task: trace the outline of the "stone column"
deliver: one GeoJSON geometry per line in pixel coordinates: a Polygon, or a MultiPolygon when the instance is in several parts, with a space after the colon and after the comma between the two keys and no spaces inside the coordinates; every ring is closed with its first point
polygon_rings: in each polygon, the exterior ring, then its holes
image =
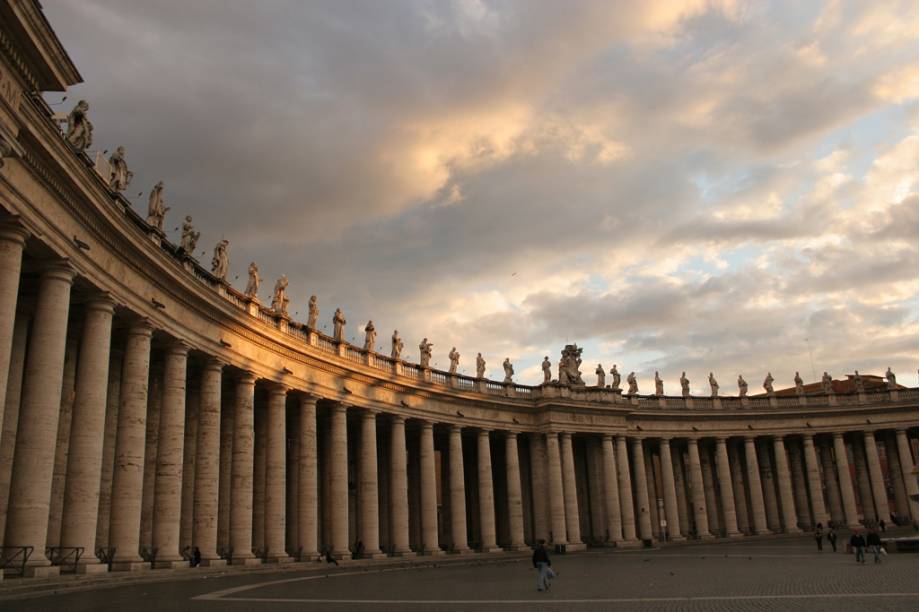
{"type": "Polygon", "coordinates": [[[851,441],[852,455],[857,488],[859,498],[861,502],[864,518],[869,519],[877,519],[881,517],[876,513],[873,497],[874,497],[866,459],[866,453],[862,436],[857,436],[851,441]]]}
{"type": "Polygon", "coordinates": [[[160,419],[155,487],[153,538],[153,546],[156,550],[155,568],[179,568],[188,566],[188,562],[182,559],[179,544],[184,437],[187,361],[189,347],[181,341],[176,341],[167,348],[164,365],[163,384],[163,398],[160,419]]]}
{"type": "Polygon", "coordinates": [[[747,473],[747,479],[749,487],[753,528],[753,533],[758,535],[769,533],[766,523],[766,514],[762,487],[759,472],[759,468],[754,437],[748,436],[744,438],[747,473]]]}
{"type": "Polygon", "coordinates": [[[835,460],[846,523],[850,529],[856,528],[860,528],[855,500],[855,495],[849,466],[848,455],[842,432],[834,432],[833,436],[835,460]]]}
{"type": "Polygon", "coordinates": [[[394,556],[408,557],[414,555],[409,546],[409,520],[407,474],[407,451],[405,433],[405,420],[402,416],[394,415],[391,422],[390,475],[391,491],[390,506],[391,526],[394,556]]]}
{"type": "Polygon", "coordinates": [[[138,321],[129,328],[122,370],[112,489],[110,529],[110,546],[115,548],[112,570],[137,570],[150,568],[139,556],[141,514],[148,393],[148,383],[150,371],[150,353],[152,329],[146,321],[138,321]]]}
{"type": "Polygon", "coordinates": [[[792,476],[797,522],[800,527],[805,530],[809,530],[813,528],[808,500],[808,493],[804,465],[803,466],[802,454],[797,444],[796,445],[793,440],[787,450],[792,476]]]}
{"type": "Polygon", "coordinates": [[[619,487],[619,493],[622,515],[623,540],[627,542],[636,542],[637,540],[632,492],[631,477],[629,469],[627,441],[625,436],[619,435],[616,439],[617,462],[619,487]]]}
{"type": "Polygon", "coordinates": [[[715,489],[714,470],[711,459],[711,455],[708,448],[704,444],[699,447],[705,499],[706,511],[709,527],[709,532],[714,536],[721,535],[721,526],[718,505],[718,501],[715,489]]]}
{"type": "MultiPolygon", "coordinates": [[[[436,473],[433,432],[433,424],[424,420],[421,425],[420,450],[421,520],[423,553],[429,555],[438,555],[443,553],[439,546],[438,535],[437,510],[436,473]]],[[[480,442],[480,461],[481,459],[481,440],[480,442]]],[[[482,488],[480,483],[480,496],[482,493],[482,488]]],[[[489,486],[490,484],[490,470],[489,472],[489,486]]],[[[479,471],[481,477],[481,465],[479,471]]]]}
{"type": "Polygon", "coordinates": [[[635,483],[639,514],[639,533],[642,540],[653,540],[653,532],[651,523],[650,504],[643,446],[643,442],[641,438],[633,438],[632,443],[632,455],[635,483]]]}
{"type": "Polygon", "coordinates": [[[766,512],[767,526],[769,529],[777,532],[782,531],[782,522],[779,509],[779,503],[777,493],[777,482],[772,460],[772,454],[768,444],[764,445],[758,445],[757,452],[759,460],[760,474],[766,512]]]}
{"type": "Polygon", "coordinates": [[[255,378],[252,373],[244,372],[236,381],[234,404],[234,432],[232,450],[230,525],[230,543],[233,565],[259,565],[262,561],[255,557],[252,551],[253,545],[252,528],[253,524],[254,448],[254,404],[255,378]]]}
{"type": "Polygon", "coordinates": [[[284,563],[292,560],[285,551],[286,517],[286,401],[288,387],[275,383],[269,389],[269,397],[267,407],[267,431],[265,505],[265,536],[266,562],[284,563]]]}
{"type": "Polygon", "coordinates": [[[738,528],[734,499],[733,485],[727,446],[727,439],[723,437],[717,437],[716,444],[717,477],[721,496],[725,527],[725,536],[730,537],[739,537],[741,534],[738,528]]]}
{"type": "Polygon", "coordinates": [[[507,432],[505,438],[507,491],[508,501],[508,520],[510,535],[510,543],[507,550],[518,551],[527,549],[524,537],[523,504],[517,438],[517,432],[507,432]]]}
{"type": "Polygon", "coordinates": [[[704,484],[698,447],[698,440],[695,438],[688,438],[688,446],[691,495],[694,519],[696,527],[697,537],[702,538],[710,538],[708,519],[704,489],[704,484]]]}
{"type": "Polygon", "coordinates": [[[685,480],[685,471],[683,465],[683,456],[680,449],[675,449],[671,444],[671,450],[672,468],[676,492],[677,510],[679,521],[681,535],[685,537],[690,534],[691,528],[691,522],[687,488],[685,480]]]}
{"type": "Polygon", "coordinates": [[[494,552],[502,550],[497,546],[496,539],[494,493],[492,475],[489,430],[479,430],[477,435],[478,481],[479,506],[481,541],[481,552],[494,552]]]}
{"type": "MultiPolygon", "coordinates": [[[[114,304],[108,297],[102,297],[87,304],[77,372],[76,390],[70,434],[70,447],[64,498],[61,545],[67,547],[83,547],[85,552],[94,551],[101,477],[111,340],[111,333],[114,304]]],[[[84,554],[77,572],[92,572],[107,571],[107,566],[100,563],[93,554],[84,554]]]]}
{"type": "Polygon", "coordinates": [[[217,546],[221,413],[222,373],[223,363],[216,359],[208,358],[201,372],[196,449],[193,524],[193,542],[200,549],[202,566],[221,566],[227,563],[217,555],[217,546]]]}
{"type": "Polygon", "coordinates": [[[228,558],[232,558],[231,530],[232,508],[232,495],[234,439],[236,433],[235,422],[235,404],[221,400],[219,427],[219,440],[220,448],[218,466],[217,507],[217,551],[228,558]]]}
{"type": "MultiPolygon", "coordinates": [[[[45,554],[55,453],[61,397],[66,339],[73,271],[67,265],[51,264],[41,274],[38,297],[33,316],[33,324],[26,361],[20,418],[18,427],[10,492],[5,544],[11,546],[33,546],[34,550],[26,568],[26,576],[44,577],[59,574],[59,568],[51,565],[45,554]]],[[[6,337],[5,364],[8,368],[11,339],[6,337]]],[[[11,322],[14,315],[14,310],[0,314],[11,322]]],[[[4,388],[8,375],[4,372],[4,388]]],[[[4,307],[9,308],[9,296],[4,307]]],[[[8,254],[6,259],[16,259],[8,254]]]]}
{"type": "Polygon", "coordinates": [[[381,552],[379,544],[379,500],[377,454],[377,442],[376,421],[377,411],[366,409],[362,411],[361,424],[360,457],[360,474],[361,536],[364,547],[364,557],[369,558],[382,558],[386,556],[381,552]]]}
{"type": "Polygon", "coordinates": [[[604,503],[610,540],[617,543],[623,540],[622,520],[616,466],[615,453],[611,434],[604,434],[602,440],[603,467],[604,503]]]}
{"type": "Polygon", "coordinates": [[[797,523],[797,516],[794,503],[790,471],[784,443],[782,436],[777,436],[774,438],[775,472],[779,486],[783,528],[785,533],[801,533],[797,523]]]}
{"type": "Polygon", "coordinates": [[[558,438],[558,434],[554,432],[548,432],[546,438],[549,507],[551,520],[551,533],[552,543],[556,545],[567,545],[566,509],[564,502],[564,493],[561,461],[558,438]]]}
{"type": "Polygon", "coordinates": [[[547,486],[547,464],[545,438],[539,433],[531,433],[529,437],[531,486],[533,511],[533,526],[534,538],[537,542],[541,539],[546,541],[550,541],[549,532],[549,519],[547,486]]]}
{"type": "Polygon", "coordinates": [[[737,445],[729,445],[728,452],[730,463],[735,468],[731,470],[734,496],[734,505],[737,519],[738,529],[745,534],[751,532],[750,524],[748,515],[747,502],[744,480],[743,461],[737,445]]]}
{"type": "Polygon", "coordinates": [[[911,513],[905,483],[901,477],[902,473],[896,439],[894,432],[886,432],[883,438],[883,442],[885,454],[887,461],[887,472],[890,478],[893,491],[894,501],[894,505],[891,509],[892,514],[895,514],[900,517],[911,517],[911,513]]]}
{"type": "Polygon", "coordinates": [[[886,488],[880,464],[879,456],[873,431],[865,431],[864,436],[866,456],[867,460],[875,506],[877,510],[878,518],[888,522],[890,514],[886,488]]]}
{"type": "Polygon", "coordinates": [[[337,559],[346,558],[349,554],[349,528],[348,467],[347,414],[347,407],[341,403],[337,403],[332,406],[330,416],[330,458],[329,467],[330,481],[329,488],[330,506],[333,510],[330,515],[332,548],[331,554],[337,559]]]}
{"type": "Polygon", "coordinates": [[[451,538],[454,552],[458,553],[469,552],[467,535],[465,485],[462,439],[462,428],[457,425],[452,425],[450,430],[449,445],[449,484],[451,508],[450,514],[451,518],[451,538]]]}
{"type": "Polygon", "coordinates": [[[580,527],[578,503],[572,442],[570,433],[564,431],[560,436],[560,449],[565,512],[568,546],[568,550],[576,550],[582,545],[580,527]]]}
{"type": "Polygon", "coordinates": [[[0,538],[6,533],[7,512],[16,436],[21,404],[21,396],[29,326],[29,317],[21,311],[17,317],[14,329],[7,390],[5,401],[0,396],[0,405],[4,410],[2,433],[0,440],[0,538]]]}
{"type": "Polygon", "coordinates": [[[681,541],[685,539],[682,535],[680,522],[672,458],[669,438],[660,438],[660,456],[661,476],[663,491],[665,518],[667,525],[667,536],[672,541],[681,541]]]}
{"type": "Polygon", "coordinates": [[[820,469],[817,460],[817,455],[814,443],[813,436],[809,434],[803,434],[803,446],[805,467],[810,497],[814,518],[814,524],[820,523],[826,529],[829,519],[824,501],[823,488],[820,477],[820,469]]]}
{"type": "MultiPolygon", "coordinates": [[[[0,403],[6,398],[8,385],[20,281],[23,248],[29,233],[16,223],[4,222],[0,224],[0,403]]],[[[3,427],[3,415],[0,413],[0,431],[3,427]]]]}
{"type": "Polygon", "coordinates": [[[832,455],[832,449],[831,445],[819,444],[818,453],[822,462],[823,468],[823,472],[826,483],[827,500],[831,517],[835,525],[842,525],[846,523],[840,492],[839,484],[832,455]]]}
{"type": "Polygon", "coordinates": [[[301,551],[300,561],[310,561],[318,559],[318,462],[316,397],[301,395],[300,400],[299,429],[299,462],[297,495],[298,499],[298,540],[301,551]]]}
{"type": "Polygon", "coordinates": [[[909,508],[914,522],[919,522],[919,484],[914,474],[912,473],[913,459],[911,450],[905,429],[896,429],[896,441],[902,478],[903,478],[909,500],[909,508]]]}

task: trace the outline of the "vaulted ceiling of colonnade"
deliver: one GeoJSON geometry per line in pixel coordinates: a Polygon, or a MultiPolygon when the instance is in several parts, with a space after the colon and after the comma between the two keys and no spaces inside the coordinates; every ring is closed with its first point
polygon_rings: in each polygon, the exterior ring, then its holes
{"type": "Polygon", "coordinates": [[[510,357],[520,383],[539,383],[544,355],[556,365],[561,347],[574,341],[584,348],[582,372],[589,383],[598,364],[635,373],[641,392],[652,392],[655,370],[664,378],[667,393],[676,394],[684,370],[694,393],[707,394],[710,371],[730,394],[740,373],[756,389],[770,371],[778,388],[792,386],[795,370],[809,383],[826,370],[839,379],[853,371],[880,374],[890,365],[910,385],[917,342],[918,196],[916,97],[919,14],[911,3],[873,4],[689,3],[651,9],[646,2],[524,3],[227,3],[219,1],[136,3],[44,1],[45,13],[86,80],[66,94],[47,95],[53,108],[67,113],[78,98],[88,99],[99,152],[123,145],[134,179],[126,194],[145,217],[149,190],[163,180],[167,235],[177,243],[185,214],[202,234],[195,252],[205,267],[218,240],[229,240],[230,280],[244,290],[250,261],[259,263],[265,304],[277,277],[287,274],[291,316],[305,322],[309,295],[318,295],[321,328],[331,331],[331,314],[340,306],[348,319],[346,337],[362,345],[364,324],[373,319],[383,353],[395,328],[405,340],[404,356],[416,361],[422,337],[434,342],[432,365],[446,370],[451,346],[461,354],[459,371],[474,374],[476,352],[484,354],[489,377],[503,379],[502,360],[510,357]]]}

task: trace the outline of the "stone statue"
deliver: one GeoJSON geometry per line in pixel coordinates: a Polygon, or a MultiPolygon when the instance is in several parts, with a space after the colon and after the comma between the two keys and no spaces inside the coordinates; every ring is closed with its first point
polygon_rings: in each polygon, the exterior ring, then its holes
{"type": "Polygon", "coordinates": [[[551,380],[551,363],[548,356],[545,356],[541,366],[544,378],[543,384],[548,384],[551,380]]]}
{"type": "Polygon", "coordinates": [[[248,281],[245,292],[245,295],[256,299],[258,293],[261,280],[259,273],[259,268],[255,262],[251,262],[248,269],[248,281]]]}
{"type": "Polygon", "coordinates": [[[344,339],[346,320],[340,308],[337,308],[333,315],[333,337],[336,342],[343,342],[344,339]]]}
{"type": "MultiPolygon", "coordinates": [[[[190,256],[194,253],[198,240],[200,237],[200,232],[195,231],[192,222],[192,218],[190,215],[185,217],[182,227],[182,233],[180,245],[183,251],[190,256]]],[[[160,228],[162,231],[162,223],[163,219],[160,219],[160,228]]]]}
{"type": "Polygon", "coordinates": [[[228,270],[229,263],[227,250],[228,244],[228,240],[224,239],[217,243],[215,247],[212,259],[212,274],[221,281],[225,281],[228,270]]]}
{"type": "Polygon", "coordinates": [[[767,372],[767,376],[764,381],[763,386],[768,395],[774,395],[774,390],[773,385],[774,379],[770,372],[767,372]]]}
{"type": "MultiPolygon", "coordinates": [[[[163,182],[159,181],[153,188],[150,193],[148,203],[148,212],[147,223],[158,230],[162,232],[166,213],[170,208],[165,206],[165,202],[162,196],[163,182]]],[[[191,217],[186,217],[186,223],[190,226],[191,217]]],[[[183,241],[184,239],[184,224],[183,226],[183,241]]]]}
{"type": "Polygon", "coordinates": [[[79,151],[83,151],[92,145],[92,135],[93,127],[88,118],[89,104],[84,100],[80,100],[67,117],[67,130],[65,136],[66,141],[73,147],[79,151]]]}
{"type": "Polygon", "coordinates": [[[288,280],[286,275],[281,275],[276,282],[273,293],[271,308],[275,313],[283,316],[287,316],[287,307],[290,301],[286,294],[286,290],[288,286],[288,280]]]}
{"type": "Polygon", "coordinates": [[[621,376],[617,369],[617,365],[615,363],[611,368],[610,372],[612,379],[611,389],[614,391],[620,390],[621,376]]]}
{"type": "Polygon", "coordinates": [[[628,389],[628,395],[634,395],[638,394],[638,386],[636,377],[634,371],[629,373],[627,377],[628,389]]]}
{"type": "Polygon", "coordinates": [[[566,345],[562,351],[562,355],[559,366],[559,383],[562,384],[576,386],[585,386],[579,367],[582,364],[581,355],[583,349],[578,348],[576,344],[566,345]]]}
{"type": "Polygon", "coordinates": [[[597,376],[597,386],[601,388],[605,387],[605,371],[602,364],[598,364],[597,368],[596,368],[595,372],[597,376]]]}
{"type": "Polygon", "coordinates": [[[316,330],[318,323],[319,313],[317,297],[316,295],[311,295],[308,304],[308,318],[307,327],[312,330],[316,330]]]}
{"type": "Polygon", "coordinates": [[[738,375],[738,381],[737,381],[739,392],[739,397],[743,398],[747,396],[748,388],[748,384],[745,380],[742,375],[738,375]]]}
{"type": "Polygon", "coordinates": [[[799,395],[804,395],[805,393],[803,380],[800,375],[798,371],[796,371],[794,379],[796,394],[799,395]]]}
{"type": "Polygon", "coordinates": [[[896,376],[892,371],[890,367],[888,367],[886,372],[885,377],[887,381],[887,390],[897,390],[896,376]]]}
{"type": "Polygon", "coordinates": [[[711,389],[711,397],[718,397],[719,391],[719,385],[712,372],[711,371],[708,378],[711,389]]]}
{"type": "Polygon", "coordinates": [[[825,371],[822,376],[821,383],[822,389],[825,394],[829,395],[834,393],[832,383],[832,377],[825,371]]]}
{"type": "Polygon", "coordinates": [[[391,340],[391,358],[394,360],[401,360],[401,353],[405,345],[399,335],[398,330],[394,330],[391,340]]]}
{"type": "MultiPolygon", "coordinates": [[[[133,173],[128,169],[126,161],[124,157],[125,151],[124,146],[119,146],[109,159],[110,169],[110,178],[109,185],[112,190],[119,193],[125,190],[130,183],[133,177],[133,173]]],[[[160,184],[160,190],[163,185],[160,184]]]]}
{"type": "Polygon", "coordinates": [[[655,375],[654,379],[655,383],[655,394],[658,396],[664,396],[664,386],[662,378],[660,376],[658,371],[655,371],[655,375]]]}
{"type": "Polygon", "coordinates": [[[681,375],[680,380],[682,395],[685,398],[690,396],[690,382],[686,375],[684,370],[681,375]]]}
{"type": "Polygon", "coordinates": [[[433,344],[429,342],[425,336],[419,345],[420,355],[420,365],[422,368],[426,368],[430,367],[430,361],[432,357],[432,350],[433,344]]]}
{"type": "Polygon", "coordinates": [[[857,369],[854,372],[854,380],[857,393],[865,393],[864,382],[857,369]]]}
{"type": "Polygon", "coordinates": [[[478,353],[476,360],[476,373],[478,379],[484,379],[485,375],[486,367],[486,363],[481,353],[478,353]]]}
{"type": "Polygon", "coordinates": [[[374,351],[377,333],[371,319],[367,324],[364,329],[365,333],[364,350],[370,352],[374,351]]]}
{"type": "Polygon", "coordinates": [[[457,372],[458,365],[459,363],[460,355],[456,349],[456,347],[452,347],[448,355],[449,360],[450,364],[449,369],[449,373],[454,376],[457,372]]]}
{"type": "Polygon", "coordinates": [[[505,373],[504,384],[512,384],[513,382],[514,369],[511,363],[509,358],[506,358],[503,363],[503,368],[505,373]]]}

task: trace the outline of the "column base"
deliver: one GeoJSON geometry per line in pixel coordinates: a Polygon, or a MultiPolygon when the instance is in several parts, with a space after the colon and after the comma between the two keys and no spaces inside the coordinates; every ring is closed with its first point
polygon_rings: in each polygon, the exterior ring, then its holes
{"type": "Polygon", "coordinates": [[[518,544],[512,544],[508,546],[503,547],[503,550],[509,552],[518,552],[522,551],[531,550],[531,547],[523,543],[518,544]]]}
{"type": "Polygon", "coordinates": [[[392,554],[393,557],[404,558],[412,558],[417,556],[416,552],[409,550],[405,550],[403,551],[394,551],[392,554]]]}
{"type": "Polygon", "coordinates": [[[419,553],[420,555],[429,556],[438,556],[447,554],[442,549],[438,548],[439,549],[424,550],[419,553]]]}
{"type": "Polygon", "coordinates": [[[255,557],[250,557],[246,558],[234,558],[230,565],[235,566],[253,567],[262,565],[262,559],[255,557]]]}
{"type": "Polygon", "coordinates": [[[759,536],[762,535],[772,535],[774,532],[771,530],[768,529],[759,531],[754,530],[753,535],[759,536]]]}
{"type": "Polygon", "coordinates": [[[366,550],[363,554],[362,559],[384,559],[389,556],[381,551],[367,552],[366,550]]]}
{"type": "Polygon", "coordinates": [[[24,570],[24,577],[29,578],[48,578],[60,576],[60,566],[44,565],[36,565],[34,566],[26,566],[24,570]]]}
{"type": "Polygon", "coordinates": [[[113,561],[111,568],[112,571],[143,571],[151,569],[151,565],[149,562],[137,561],[113,561]]]}
{"type": "Polygon", "coordinates": [[[294,562],[293,558],[286,555],[279,555],[266,557],[265,562],[267,564],[285,564],[294,562]]]}
{"type": "Polygon", "coordinates": [[[566,545],[566,552],[579,552],[587,550],[587,544],[580,542],[577,543],[570,543],[566,545]]]}
{"type": "Polygon", "coordinates": [[[732,539],[743,538],[745,534],[742,533],[738,531],[739,532],[730,532],[725,536],[728,538],[732,539]]]}
{"type": "Polygon", "coordinates": [[[299,562],[314,562],[322,560],[318,552],[302,553],[301,551],[299,562]]]}
{"type": "Polygon", "coordinates": [[[668,540],[668,542],[683,542],[687,540],[686,536],[678,535],[676,536],[671,536],[668,540]]]}
{"type": "Polygon", "coordinates": [[[504,550],[500,547],[496,546],[492,547],[484,547],[478,550],[478,552],[483,553],[490,553],[501,552],[504,550]]]}
{"type": "Polygon", "coordinates": [[[206,567],[225,567],[227,564],[227,560],[220,558],[215,559],[202,559],[199,566],[206,567]]]}
{"type": "Polygon", "coordinates": [[[153,565],[153,569],[189,569],[189,562],[186,560],[156,560],[153,565]]]}
{"type": "Polygon", "coordinates": [[[790,535],[799,534],[805,533],[799,528],[795,527],[791,528],[788,528],[784,529],[782,533],[790,535]]]}
{"type": "Polygon", "coordinates": [[[463,548],[455,548],[448,551],[448,554],[468,554],[473,552],[470,548],[466,547],[461,547],[463,548]]]}
{"type": "Polygon", "coordinates": [[[623,540],[616,542],[616,547],[624,549],[637,549],[642,547],[642,543],[638,539],[634,540],[623,540]]]}
{"type": "Polygon", "coordinates": [[[716,539],[716,535],[709,533],[705,534],[701,534],[696,537],[696,539],[703,540],[712,540],[716,539]]]}
{"type": "Polygon", "coordinates": [[[78,574],[95,574],[108,573],[109,569],[107,564],[96,562],[91,563],[81,563],[77,565],[76,572],[78,574]]]}

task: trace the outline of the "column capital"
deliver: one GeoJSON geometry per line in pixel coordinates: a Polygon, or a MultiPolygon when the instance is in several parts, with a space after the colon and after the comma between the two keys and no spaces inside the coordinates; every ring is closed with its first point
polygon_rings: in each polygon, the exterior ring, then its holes
{"type": "Polygon", "coordinates": [[[167,349],[167,353],[173,355],[187,356],[188,352],[190,349],[190,345],[183,340],[179,339],[176,339],[169,343],[167,349]]]}
{"type": "Polygon", "coordinates": [[[834,439],[843,439],[844,436],[846,432],[833,431],[832,434],[834,439]]]}
{"type": "Polygon", "coordinates": [[[381,412],[379,409],[373,408],[361,408],[361,414],[362,418],[367,419],[375,419],[377,415],[381,412]]]}
{"type": "Polygon", "coordinates": [[[422,430],[433,430],[433,422],[426,420],[420,420],[419,419],[422,430]]]}
{"type": "Polygon", "coordinates": [[[56,260],[45,261],[39,264],[41,272],[41,279],[53,279],[72,284],[75,275],[75,271],[67,260],[54,259],[56,260]]]}
{"type": "Polygon", "coordinates": [[[461,433],[464,427],[461,425],[455,423],[451,423],[450,425],[450,429],[451,433],[456,432],[461,433]]]}
{"type": "Polygon", "coordinates": [[[670,436],[661,436],[659,439],[659,444],[663,445],[670,446],[671,438],[670,436]]]}
{"type": "Polygon", "coordinates": [[[570,439],[572,435],[572,433],[568,431],[561,431],[563,432],[559,432],[560,437],[564,439],[570,439]]]}
{"type": "Polygon", "coordinates": [[[243,371],[238,375],[237,379],[237,383],[249,385],[254,385],[257,378],[253,372],[247,371],[243,371]]]}
{"type": "Polygon", "coordinates": [[[745,443],[753,443],[755,444],[756,439],[758,436],[748,434],[743,436],[745,443]]]}
{"type": "Polygon", "coordinates": [[[906,435],[907,431],[907,427],[902,426],[898,426],[894,428],[895,433],[898,435],[902,434],[906,435]]]}
{"type": "Polygon", "coordinates": [[[153,332],[153,327],[148,319],[144,318],[139,318],[132,322],[129,327],[128,334],[134,336],[140,336],[151,337],[153,332]]]}
{"type": "Polygon", "coordinates": [[[687,444],[692,445],[698,446],[699,441],[699,437],[697,436],[686,436],[687,444]]]}
{"type": "Polygon", "coordinates": [[[223,367],[226,365],[225,362],[213,356],[208,355],[205,360],[203,367],[204,371],[222,371],[223,367]]]}
{"type": "Polygon", "coordinates": [[[724,444],[726,445],[729,438],[729,436],[723,435],[717,435],[719,436],[715,436],[716,444],[724,444]]]}
{"type": "Polygon", "coordinates": [[[290,388],[286,385],[276,382],[272,381],[267,385],[268,389],[269,395],[273,396],[277,396],[281,395],[286,396],[290,388]]]}
{"type": "Polygon", "coordinates": [[[517,430],[503,430],[505,438],[507,439],[512,438],[516,439],[520,432],[517,430]]]}
{"type": "Polygon", "coordinates": [[[610,433],[603,433],[602,435],[602,439],[604,442],[608,440],[612,441],[614,437],[614,435],[610,433]]]}
{"type": "Polygon", "coordinates": [[[480,437],[488,437],[492,430],[483,428],[478,428],[478,433],[476,434],[480,437]]]}
{"type": "Polygon", "coordinates": [[[85,306],[88,311],[97,311],[109,314],[113,314],[116,303],[108,292],[102,292],[95,295],[87,301],[85,306]]]}
{"type": "Polygon", "coordinates": [[[299,396],[300,402],[301,407],[311,404],[315,408],[319,399],[317,396],[309,394],[302,394],[299,396]]]}
{"type": "Polygon", "coordinates": [[[26,240],[31,234],[24,226],[15,219],[8,219],[0,222],[0,241],[13,242],[23,246],[26,240]]]}

